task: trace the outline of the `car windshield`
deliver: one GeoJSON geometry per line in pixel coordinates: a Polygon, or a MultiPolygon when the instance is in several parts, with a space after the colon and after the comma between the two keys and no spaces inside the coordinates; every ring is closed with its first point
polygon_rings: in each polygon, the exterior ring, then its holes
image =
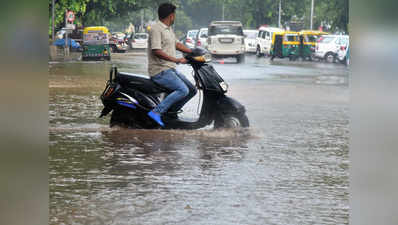
{"type": "Polygon", "coordinates": [[[189,38],[195,38],[197,34],[198,31],[196,30],[192,31],[189,31],[187,35],[189,38]]]}
{"type": "Polygon", "coordinates": [[[329,43],[335,39],[335,37],[323,37],[320,41],[319,43],[327,43],[325,44],[329,43]]]}
{"type": "Polygon", "coordinates": [[[147,34],[135,34],[134,37],[134,39],[147,39],[147,37],[148,39],[147,34]]]}
{"type": "Polygon", "coordinates": [[[243,36],[243,32],[242,27],[238,26],[231,26],[225,25],[223,26],[211,26],[209,32],[209,36],[221,34],[230,34],[243,36]]]}
{"type": "Polygon", "coordinates": [[[305,41],[310,42],[316,42],[316,41],[318,38],[318,36],[314,35],[307,35],[305,41]]]}
{"type": "Polygon", "coordinates": [[[208,30],[203,30],[202,32],[201,30],[200,37],[201,38],[206,38],[208,33],[208,30]]]}
{"type": "Polygon", "coordinates": [[[246,38],[251,39],[256,39],[257,35],[257,32],[244,32],[246,38]]]}
{"type": "Polygon", "coordinates": [[[347,38],[342,38],[340,42],[341,45],[346,45],[348,43],[349,39],[347,38]]]}

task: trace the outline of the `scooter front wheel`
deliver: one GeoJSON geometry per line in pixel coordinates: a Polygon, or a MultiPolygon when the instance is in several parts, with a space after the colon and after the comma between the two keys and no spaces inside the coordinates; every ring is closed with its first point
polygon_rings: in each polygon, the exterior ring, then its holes
{"type": "Polygon", "coordinates": [[[221,115],[217,118],[215,119],[214,123],[214,127],[215,129],[222,128],[236,128],[243,127],[241,128],[249,127],[249,121],[246,115],[247,114],[242,113],[240,114],[231,114],[221,115]]]}

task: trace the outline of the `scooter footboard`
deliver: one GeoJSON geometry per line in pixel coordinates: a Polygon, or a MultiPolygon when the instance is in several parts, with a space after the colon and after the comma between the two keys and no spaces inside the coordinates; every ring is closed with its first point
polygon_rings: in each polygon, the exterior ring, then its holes
{"type": "Polygon", "coordinates": [[[232,114],[236,114],[245,113],[245,111],[246,111],[244,106],[236,100],[230,97],[226,96],[224,96],[217,101],[218,111],[226,114],[230,113],[232,114]]]}

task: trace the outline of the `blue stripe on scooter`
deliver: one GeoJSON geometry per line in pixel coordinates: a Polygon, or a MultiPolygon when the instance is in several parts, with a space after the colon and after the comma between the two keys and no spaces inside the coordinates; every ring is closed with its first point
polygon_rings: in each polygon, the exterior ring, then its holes
{"type": "Polygon", "coordinates": [[[130,107],[128,108],[136,109],[136,106],[132,104],[121,101],[117,101],[117,103],[123,106],[130,107]]]}

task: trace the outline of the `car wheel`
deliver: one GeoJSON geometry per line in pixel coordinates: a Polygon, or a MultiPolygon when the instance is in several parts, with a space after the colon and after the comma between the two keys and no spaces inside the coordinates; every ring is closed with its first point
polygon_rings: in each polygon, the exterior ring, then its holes
{"type": "Polygon", "coordinates": [[[237,61],[237,63],[243,63],[245,60],[245,55],[243,54],[241,54],[236,57],[237,61]]]}
{"type": "Polygon", "coordinates": [[[324,58],[325,62],[330,63],[336,62],[335,61],[335,56],[332,52],[328,52],[325,56],[324,58]]]}

